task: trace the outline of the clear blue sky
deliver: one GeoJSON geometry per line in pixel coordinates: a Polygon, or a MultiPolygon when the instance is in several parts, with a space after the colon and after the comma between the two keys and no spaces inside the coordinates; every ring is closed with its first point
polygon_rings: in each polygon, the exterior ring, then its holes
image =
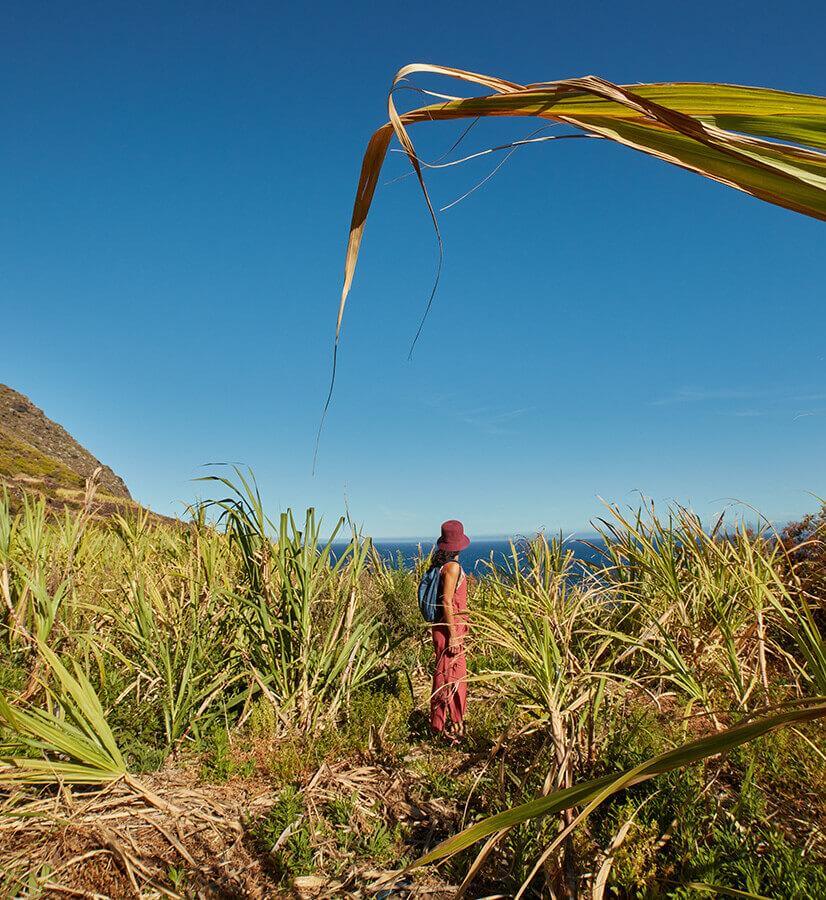
{"type": "MultiPolygon", "coordinates": [[[[520,150],[484,188],[443,216],[446,265],[435,307],[412,364],[406,354],[432,281],[434,240],[412,178],[379,188],[345,324],[337,387],[315,477],[311,476],[313,442],[327,382],[344,247],[361,156],[371,131],[385,120],[386,90],[394,70],[411,61],[439,62],[528,82],[594,73],[615,81],[720,80],[826,94],[826,10],[822,3],[452,3],[448,4],[48,3],[4,2],[0,16],[0,300],[5,328],[0,379],[23,391],[125,478],[135,497],[164,513],[204,491],[191,481],[203,463],[231,459],[254,467],[270,510],[315,504],[329,519],[345,506],[377,537],[429,535],[449,515],[463,518],[470,535],[586,526],[604,498],[633,503],[636,489],[659,501],[679,498],[707,516],[735,497],[780,520],[814,507],[810,492],[826,494],[826,309],[824,302],[824,226],[606,142],[558,142],[520,150]]],[[[447,204],[490,171],[490,160],[430,178],[436,201],[447,204]]],[[[466,145],[474,150],[531,131],[531,121],[480,125],[466,145]]],[[[446,148],[457,132],[434,124],[412,134],[426,157],[446,148]]],[[[383,181],[406,170],[393,153],[383,181]]]]}

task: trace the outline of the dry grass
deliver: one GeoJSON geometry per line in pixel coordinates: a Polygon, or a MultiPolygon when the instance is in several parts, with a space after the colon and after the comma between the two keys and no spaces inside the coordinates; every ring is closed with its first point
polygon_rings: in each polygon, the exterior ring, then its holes
{"type": "MultiPolygon", "coordinates": [[[[0,807],[0,840],[5,871],[24,884],[31,878],[44,895],[130,898],[137,896],[273,897],[303,895],[360,897],[376,895],[384,882],[398,880],[392,868],[382,869],[366,861],[349,863],[332,840],[317,844],[316,855],[347,866],[338,876],[299,876],[286,888],[275,875],[269,853],[256,841],[251,825],[276,805],[281,788],[261,772],[221,784],[203,784],[196,769],[176,767],[136,779],[128,777],[97,791],[81,791],[65,786],[46,796],[15,792],[0,807]]],[[[415,838],[413,849],[424,849],[460,824],[461,808],[444,800],[418,798],[416,768],[343,760],[322,764],[300,789],[309,827],[324,820],[323,812],[329,803],[346,797],[360,818],[404,825],[415,838]]],[[[400,880],[394,889],[397,897],[451,897],[454,889],[433,873],[400,880]]]]}

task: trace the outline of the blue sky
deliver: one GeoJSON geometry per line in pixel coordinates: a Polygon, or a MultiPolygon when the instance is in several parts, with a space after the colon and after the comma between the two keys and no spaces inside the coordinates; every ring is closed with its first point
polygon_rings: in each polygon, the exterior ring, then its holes
{"type": "MultiPolygon", "coordinates": [[[[823,49],[826,9],[820,3],[338,4],[9,2],[0,10],[0,300],[5,328],[0,379],[25,393],[124,477],[137,499],[169,514],[205,489],[192,481],[204,462],[230,460],[253,466],[270,510],[313,504],[330,519],[345,507],[377,537],[430,535],[444,517],[462,517],[471,536],[546,528],[582,529],[601,508],[598,497],[634,503],[638,490],[662,503],[677,498],[708,516],[736,497],[781,520],[814,507],[810,492],[826,495],[826,305],[823,301],[823,225],[602,141],[555,142],[517,151],[490,183],[441,217],[447,250],[441,287],[412,363],[406,355],[433,278],[434,238],[413,178],[379,187],[344,327],[338,381],[315,476],[311,475],[313,442],[326,387],[347,228],[362,153],[370,133],[384,121],[389,78],[403,63],[428,60],[528,82],[594,73],[618,82],[716,79],[826,95],[823,49]]],[[[432,193],[441,206],[459,196],[491,170],[490,159],[431,176],[432,193]]],[[[468,151],[528,134],[531,121],[482,123],[467,140],[468,151]]],[[[456,129],[433,124],[412,133],[423,155],[433,157],[450,145],[456,129]]],[[[406,171],[401,156],[392,153],[382,183],[406,171]]]]}

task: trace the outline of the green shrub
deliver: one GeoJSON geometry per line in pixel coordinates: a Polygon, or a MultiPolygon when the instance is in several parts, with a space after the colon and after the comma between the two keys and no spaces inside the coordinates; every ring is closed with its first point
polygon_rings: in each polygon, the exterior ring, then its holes
{"type": "Polygon", "coordinates": [[[406,745],[409,737],[408,719],[413,706],[413,699],[407,679],[397,672],[354,694],[347,709],[343,735],[347,747],[356,750],[366,750],[369,746],[371,730],[381,734],[382,743],[387,747],[406,745]]]}
{"type": "Polygon", "coordinates": [[[126,761],[128,770],[135,773],[154,771],[162,767],[169,752],[164,739],[163,715],[154,703],[138,700],[132,692],[119,702],[115,702],[125,685],[123,680],[113,673],[102,686],[104,707],[108,706],[108,720],[126,761]]]}
{"type": "Polygon", "coordinates": [[[312,842],[312,835],[306,822],[303,799],[294,786],[288,786],[280,794],[275,804],[267,814],[256,822],[253,828],[254,837],[263,850],[268,854],[275,874],[282,882],[286,882],[298,876],[311,874],[314,870],[312,842]]]}
{"type": "Polygon", "coordinates": [[[201,760],[201,776],[204,781],[215,783],[223,783],[233,776],[248,777],[254,771],[254,764],[252,760],[246,760],[240,763],[233,757],[229,734],[225,728],[216,728],[207,735],[199,739],[197,743],[197,749],[203,754],[201,760]]]}
{"type": "Polygon", "coordinates": [[[312,764],[312,760],[308,759],[307,750],[303,742],[288,736],[280,740],[276,743],[267,758],[267,769],[276,785],[289,785],[298,780],[300,776],[308,770],[312,764]]]}

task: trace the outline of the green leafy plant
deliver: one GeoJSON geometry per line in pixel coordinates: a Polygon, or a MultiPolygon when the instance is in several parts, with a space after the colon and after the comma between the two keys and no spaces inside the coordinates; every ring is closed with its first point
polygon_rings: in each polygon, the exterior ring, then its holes
{"type": "Polygon", "coordinates": [[[277,874],[282,881],[298,876],[310,874],[314,868],[311,835],[306,821],[302,797],[295,787],[289,785],[280,794],[275,804],[266,816],[262,817],[254,826],[254,835],[270,856],[277,874]]]}
{"type": "Polygon", "coordinates": [[[267,533],[272,524],[265,515],[254,478],[245,478],[238,470],[239,484],[215,475],[208,478],[230,488],[230,497],[205,504],[205,508],[218,508],[231,543],[239,550],[248,584],[246,591],[234,595],[241,613],[240,624],[244,653],[258,686],[277,711],[283,727],[297,727],[310,731],[320,730],[338,719],[353,693],[379,678],[389,646],[381,624],[363,604],[361,582],[372,545],[369,540],[362,540],[355,532],[342,551],[334,555],[333,544],[345,521],[340,519],[327,541],[321,541],[321,526],[312,508],[307,511],[303,526],[299,528],[291,511],[281,514],[274,539],[267,533]]]}
{"type": "Polygon", "coordinates": [[[76,662],[73,676],[49,648],[42,644],[38,647],[50,676],[44,687],[53,709],[42,709],[29,704],[24,709],[13,706],[6,697],[0,696],[0,718],[12,732],[12,743],[2,751],[2,759],[8,768],[0,771],[0,783],[49,783],[60,781],[82,784],[97,784],[121,778],[126,772],[125,764],[95,691],[76,662]],[[18,750],[38,753],[25,756],[16,755],[18,750]]]}
{"type": "Polygon", "coordinates": [[[510,829],[534,818],[581,806],[581,810],[543,853],[517,896],[521,896],[546,858],[561,842],[567,834],[605,800],[619,791],[672,770],[729,750],[780,727],[814,720],[826,716],[826,698],[817,698],[762,718],[747,722],[665,752],[617,775],[609,775],[554,792],[488,818],[467,828],[459,834],[446,840],[412,864],[410,868],[434,863],[458,852],[485,838],[503,834],[510,829]]]}

